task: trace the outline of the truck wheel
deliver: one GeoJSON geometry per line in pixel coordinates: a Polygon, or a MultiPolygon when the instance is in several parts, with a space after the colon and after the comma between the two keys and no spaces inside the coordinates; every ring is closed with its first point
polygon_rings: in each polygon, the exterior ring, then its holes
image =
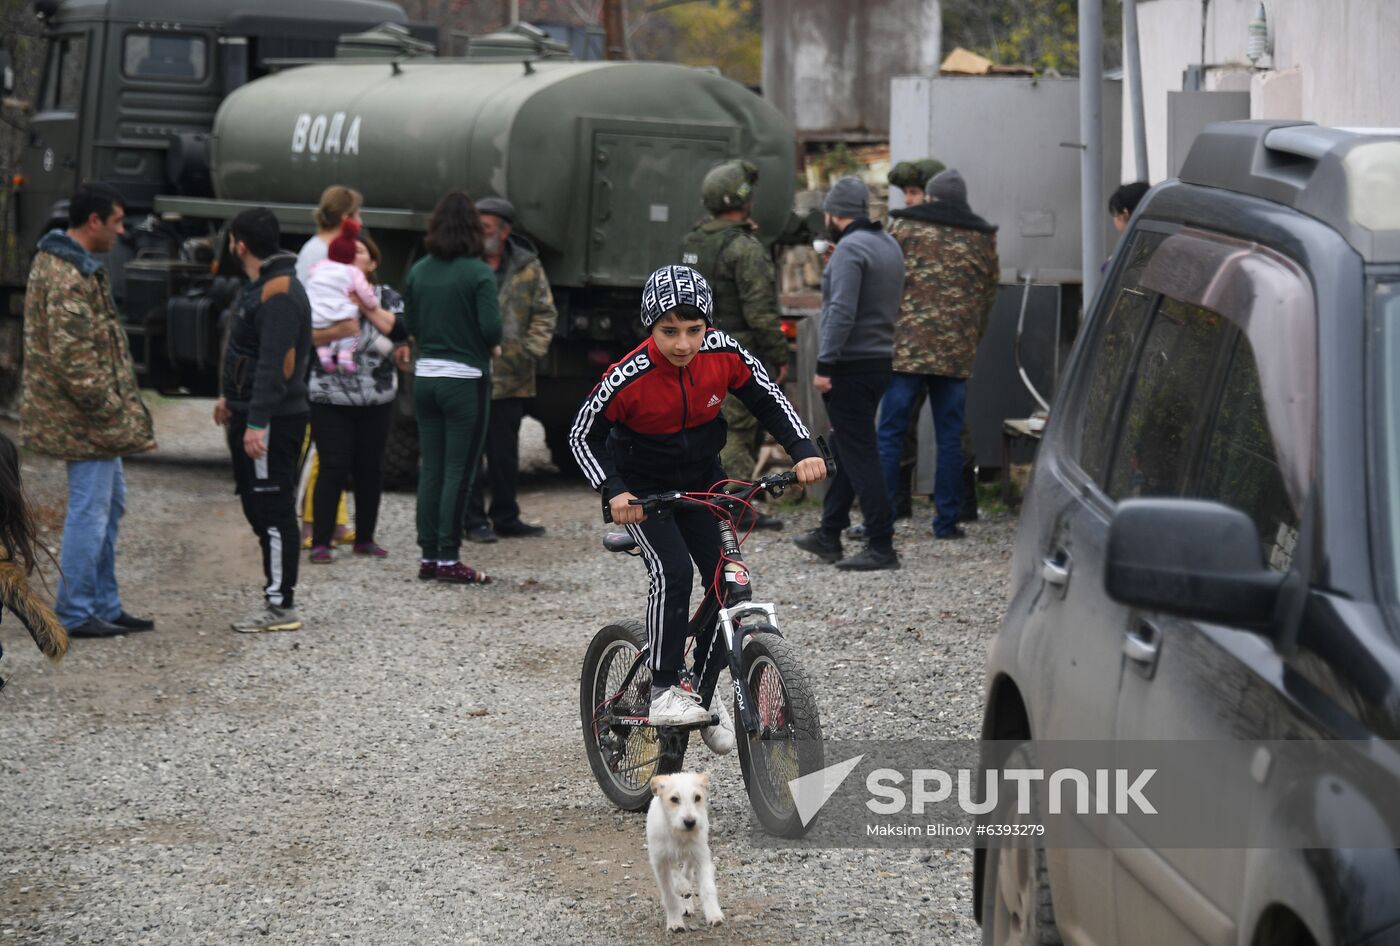
{"type": "Polygon", "coordinates": [[[392,491],[411,491],[416,488],[419,468],[419,443],[415,417],[396,410],[385,449],[383,480],[384,489],[392,491]]]}

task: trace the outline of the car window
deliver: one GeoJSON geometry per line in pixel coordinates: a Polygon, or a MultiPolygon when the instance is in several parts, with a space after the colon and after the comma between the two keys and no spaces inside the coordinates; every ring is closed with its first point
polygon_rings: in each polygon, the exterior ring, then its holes
{"type": "Polygon", "coordinates": [[[130,33],[124,37],[123,71],[126,76],[136,78],[184,79],[193,81],[202,80],[206,74],[206,42],[204,38],[190,35],[172,34],[130,33]]]}
{"type": "Polygon", "coordinates": [[[1268,565],[1284,572],[1290,565],[1297,536],[1298,518],[1287,493],[1265,411],[1258,368],[1247,338],[1238,338],[1207,444],[1198,487],[1193,492],[1200,498],[1218,501],[1248,513],[1257,525],[1268,565]]]}
{"type": "Polygon", "coordinates": [[[46,67],[40,111],[76,111],[79,106],[86,61],[86,36],[69,36],[58,39],[51,45],[49,59],[46,67]]]}
{"type": "Polygon", "coordinates": [[[1131,385],[1126,416],[1112,462],[1107,492],[1115,500],[1132,497],[1182,495],[1189,471],[1193,434],[1198,430],[1228,324],[1222,315],[1164,296],[1152,320],[1131,385]]]}
{"type": "Polygon", "coordinates": [[[1114,301],[1090,350],[1084,354],[1089,373],[1080,413],[1078,462],[1091,479],[1102,485],[1111,450],[1116,410],[1120,403],[1125,374],[1144,331],[1156,294],[1139,288],[1138,281],[1152,252],[1162,239],[1162,234],[1140,230],[1126,251],[1131,255],[1115,288],[1114,301]]]}

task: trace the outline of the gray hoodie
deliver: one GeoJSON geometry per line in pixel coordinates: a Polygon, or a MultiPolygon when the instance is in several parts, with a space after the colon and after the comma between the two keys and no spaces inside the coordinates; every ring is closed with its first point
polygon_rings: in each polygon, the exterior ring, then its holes
{"type": "Polygon", "coordinates": [[[879,224],[857,219],[842,235],[822,275],[822,305],[817,373],[826,376],[868,370],[889,369],[893,357],[894,327],[903,294],[904,260],[899,245],[879,224]]]}

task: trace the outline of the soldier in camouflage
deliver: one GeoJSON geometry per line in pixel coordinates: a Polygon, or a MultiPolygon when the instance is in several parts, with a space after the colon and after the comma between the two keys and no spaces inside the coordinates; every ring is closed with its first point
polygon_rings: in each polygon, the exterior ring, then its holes
{"type": "MultiPolygon", "coordinates": [[[[714,324],[762,361],[769,374],[780,384],[785,380],[789,355],[778,312],[775,274],[771,258],[758,237],[751,216],[758,174],[756,166],[746,161],[730,161],[709,170],[702,183],[702,202],[712,216],[689,232],[681,244],[681,262],[698,270],[711,285],[714,296],[714,324]]],[[[731,394],[721,408],[729,431],[720,459],[727,476],[745,480],[752,478],[762,435],[758,420],[731,394]]],[[[760,516],[758,526],[780,528],[782,522],[769,516],[760,516]]]]}
{"type": "Polygon", "coordinates": [[[128,614],[121,605],[115,574],[115,547],[126,494],[122,457],[155,448],[152,421],[139,393],[132,357],[111,294],[109,276],[99,254],[109,251],[124,230],[124,206],[119,193],[101,184],[82,186],[70,199],[68,230],[50,230],[39,242],[25,296],[25,361],[20,430],[28,450],[67,461],[68,497],[55,611],[71,637],[106,637],[154,628],[154,622],[128,614]]]}
{"type": "Polygon", "coordinates": [[[903,194],[906,208],[916,206],[923,203],[925,198],[924,188],[930,179],[945,169],[944,165],[935,159],[927,158],[916,161],[902,161],[897,163],[888,175],[888,184],[901,190],[903,194]]]}
{"type": "Polygon", "coordinates": [[[514,232],[515,210],[504,198],[486,197],[475,202],[483,224],[484,258],[496,273],[503,340],[492,365],[492,401],[484,456],[485,474],[475,477],[466,512],[463,532],[470,541],[493,542],[498,537],[531,537],[544,534],[545,527],[522,521],[516,496],[519,465],[519,433],[526,405],[536,394],[536,365],[547,353],[558,320],[548,280],[534,245],[522,235],[514,232]],[[483,493],[483,478],[491,490],[489,516],[483,493]]]}
{"type": "Polygon", "coordinates": [[[966,186],[957,170],[946,170],[932,178],[926,186],[926,203],[894,212],[891,232],[902,248],[907,266],[904,294],[895,330],[894,376],[881,403],[879,434],[881,461],[888,488],[895,489],[901,455],[916,393],[926,389],[932,406],[937,447],[934,532],[937,538],[958,538],[964,534],[957,524],[963,491],[963,451],[961,439],[965,423],[966,379],[971,377],[979,342],[996,296],[999,268],[994,225],[972,212],[967,202],[966,186]]]}

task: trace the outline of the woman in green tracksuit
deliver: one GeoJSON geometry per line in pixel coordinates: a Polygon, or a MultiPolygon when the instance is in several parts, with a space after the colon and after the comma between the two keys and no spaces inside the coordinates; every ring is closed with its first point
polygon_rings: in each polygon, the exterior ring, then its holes
{"type": "Polygon", "coordinates": [[[424,242],[429,254],[412,266],[404,287],[405,322],[419,349],[413,388],[422,464],[417,494],[417,526],[421,555],[419,579],[458,583],[484,583],[491,579],[458,560],[464,509],[484,445],[491,394],[491,359],[502,335],[495,276],[481,257],[483,242],[481,222],[471,198],[459,191],[444,196],[429,218],[424,242]]]}

